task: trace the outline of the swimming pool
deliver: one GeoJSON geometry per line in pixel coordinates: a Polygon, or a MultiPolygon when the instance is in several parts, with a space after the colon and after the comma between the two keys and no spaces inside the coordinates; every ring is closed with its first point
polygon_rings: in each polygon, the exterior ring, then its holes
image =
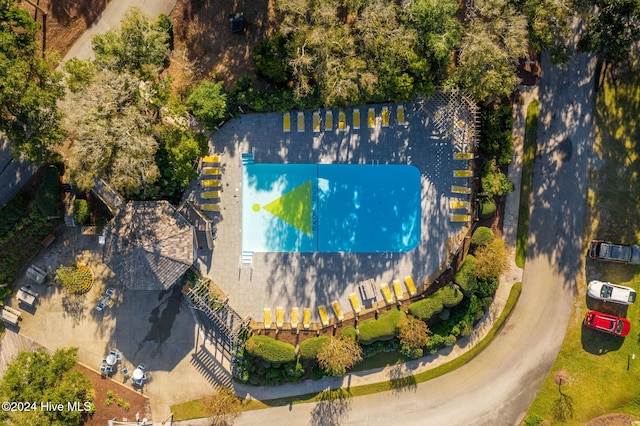
{"type": "Polygon", "coordinates": [[[416,167],[404,165],[290,164],[248,164],[243,166],[242,197],[242,251],[265,252],[406,252],[415,248],[420,241],[421,195],[420,172],[416,167]]]}

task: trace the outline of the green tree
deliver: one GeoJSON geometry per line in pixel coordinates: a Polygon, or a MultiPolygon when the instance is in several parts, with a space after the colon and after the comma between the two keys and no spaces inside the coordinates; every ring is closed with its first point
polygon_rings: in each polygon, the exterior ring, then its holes
{"type": "Polygon", "coordinates": [[[514,186],[512,182],[508,180],[508,178],[499,168],[495,159],[486,162],[483,171],[481,178],[482,190],[488,194],[492,198],[496,197],[499,198],[514,190],[514,186]]]}
{"type": "Polygon", "coordinates": [[[169,51],[169,43],[170,35],[166,20],[160,17],[154,21],[137,7],[131,7],[120,22],[120,26],[105,33],[97,35],[92,38],[92,47],[97,61],[101,64],[117,70],[125,69],[133,73],[137,72],[149,76],[159,72],[163,67],[169,51]]]}
{"type": "Polygon", "coordinates": [[[234,394],[233,390],[225,388],[218,388],[216,394],[205,398],[205,403],[210,414],[210,421],[213,426],[224,426],[231,425],[236,418],[240,416],[241,403],[240,399],[234,394]]]}
{"type": "Polygon", "coordinates": [[[564,61],[567,57],[566,41],[570,35],[571,31],[568,23],[574,12],[572,5],[562,1],[556,0],[525,0],[516,2],[519,9],[527,16],[529,46],[536,52],[549,51],[552,59],[556,63],[564,61]]]}
{"type": "Polygon", "coordinates": [[[197,177],[197,173],[193,166],[195,161],[206,154],[208,150],[207,139],[203,134],[181,129],[173,126],[165,126],[160,131],[158,136],[159,142],[159,148],[156,154],[156,163],[160,171],[160,176],[157,182],[159,188],[160,194],[171,196],[177,192],[185,189],[191,181],[197,177]]]}
{"type": "Polygon", "coordinates": [[[276,33],[275,35],[264,40],[253,49],[252,57],[254,64],[256,74],[263,78],[278,84],[286,82],[291,77],[291,70],[287,63],[286,39],[282,34],[276,33]]]}
{"type": "Polygon", "coordinates": [[[41,401],[46,401],[56,404],[62,404],[66,407],[68,402],[84,401],[91,401],[93,397],[92,386],[88,378],[78,371],[70,370],[77,362],[77,348],[59,349],[52,356],[44,349],[38,349],[32,352],[20,352],[8,366],[6,371],[0,382],[0,396],[3,401],[35,401],[38,405],[36,409],[28,411],[0,411],[0,420],[3,424],[26,425],[82,425],[82,412],[75,410],[66,410],[57,411],[40,409],[39,405],[41,401]]]}
{"type": "Polygon", "coordinates": [[[32,20],[28,12],[17,7],[15,0],[0,0],[0,130],[6,133],[14,153],[36,163],[43,161],[49,157],[53,148],[63,139],[64,133],[59,125],[62,115],[57,106],[57,102],[65,95],[60,82],[62,77],[60,73],[53,71],[49,63],[41,57],[36,36],[41,26],[32,20]]]}
{"type": "Polygon", "coordinates": [[[628,59],[630,51],[640,39],[640,2],[636,0],[584,0],[583,6],[591,10],[595,9],[596,13],[588,13],[587,24],[581,35],[578,45],[579,50],[595,52],[611,64],[618,64],[628,59]]]}
{"type": "Polygon", "coordinates": [[[502,239],[495,239],[489,243],[476,249],[474,253],[473,270],[476,277],[480,280],[489,280],[494,279],[500,276],[500,274],[506,270],[508,266],[508,253],[502,239]]]}
{"type": "Polygon", "coordinates": [[[193,90],[186,100],[186,104],[198,121],[202,123],[208,131],[216,129],[221,120],[224,116],[226,109],[226,97],[221,82],[216,83],[212,82],[202,82],[193,90]]]}
{"type": "Polygon", "coordinates": [[[497,159],[498,165],[505,165],[511,162],[513,148],[512,131],[514,120],[510,105],[498,105],[496,104],[482,109],[481,114],[482,121],[481,132],[480,149],[486,154],[497,159]]]}
{"type": "Polygon", "coordinates": [[[335,376],[341,376],[345,374],[347,370],[351,368],[358,362],[362,360],[362,349],[356,341],[348,337],[338,337],[331,336],[323,345],[317,355],[319,365],[329,374],[335,376]]]}

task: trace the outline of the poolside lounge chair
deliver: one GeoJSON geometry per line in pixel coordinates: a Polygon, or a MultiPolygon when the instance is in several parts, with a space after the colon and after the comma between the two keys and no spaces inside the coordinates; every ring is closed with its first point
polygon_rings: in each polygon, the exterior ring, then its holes
{"type": "Polygon", "coordinates": [[[454,177],[463,177],[468,178],[473,176],[473,174],[472,170],[454,170],[454,174],[453,172],[454,177]]]}
{"type": "Polygon", "coordinates": [[[283,327],[284,319],[284,311],[282,307],[277,307],[276,310],[276,326],[279,330],[280,329],[283,327]]]}
{"type": "Polygon", "coordinates": [[[356,129],[360,129],[360,113],[359,109],[354,109],[353,112],[353,128],[356,129]]]}
{"type": "Polygon", "coordinates": [[[397,108],[397,118],[398,124],[402,125],[406,124],[405,117],[405,113],[404,106],[402,105],[398,105],[397,108]]]}
{"type": "Polygon", "coordinates": [[[367,123],[369,128],[374,128],[375,126],[375,112],[374,108],[369,108],[368,110],[367,123]]]}
{"type": "Polygon", "coordinates": [[[215,179],[211,180],[203,180],[202,182],[204,187],[220,187],[221,185],[219,180],[218,179],[215,179]]]}
{"type": "Polygon", "coordinates": [[[342,111],[340,111],[339,114],[339,118],[338,129],[341,130],[345,130],[346,128],[346,114],[342,111]]]}
{"type": "Polygon", "coordinates": [[[328,316],[327,314],[326,307],[323,305],[322,305],[318,307],[318,312],[323,326],[328,326],[329,324],[328,316]]]}
{"type": "Polygon", "coordinates": [[[415,285],[411,276],[407,276],[404,281],[411,296],[415,295],[417,292],[415,285]]]}
{"type": "Polygon", "coordinates": [[[291,325],[292,329],[297,329],[298,327],[299,320],[298,315],[298,307],[293,307],[291,311],[291,325]]]}
{"type": "Polygon", "coordinates": [[[206,191],[201,193],[201,195],[203,199],[219,199],[221,194],[221,192],[219,191],[206,191]]]}
{"type": "Polygon", "coordinates": [[[394,280],[393,283],[393,287],[396,298],[399,301],[403,300],[403,292],[401,284],[402,283],[398,280],[394,280]]]}
{"type": "Polygon", "coordinates": [[[316,132],[320,132],[321,128],[320,123],[320,114],[318,111],[314,111],[316,112],[313,112],[313,131],[316,132]]]}
{"type": "Polygon", "coordinates": [[[264,311],[264,328],[266,329],[270,329],[271,327],[271,313],[270,308],[265,308],[264,311]]]}
{"type": "Polygon", "coordinates": [[[299,111],[297,115],[297,128],[298,132],[303,132],[305,131],[304,112],[299,111]]]}
{"type": "Polygon", "coordinates": [[[350,293],[349,297],[353,310],[356,314],[360,313],[361,309],[361,306],[358,298],[356,293],[350,293]]]}
{"type": "Polygon", "coordinates": [[[211,155],[203,157],[203,161],[205,163],[213,163],[215,164],[220,163],[220,156],[218,155],[211,155]]]}
{"type": "Polygon", "coordinates": [[[339,301],[333,301],[331,304],[333,310],[338,320],[341,321],[344,319],[344,315],[338,302],[339,301]]]}
{"type": "Polygon", "coordinates": [[[283,131],[286,132],[290,132],[291,130],[291,116],[289,112],[283,114],[283,131]]]}
{"type": "Polygon", "coordinates": [[[389,110],[386,106],[382,108],[381,119],[382,123],[382,127],[388,127],[389,125],[389,110]]]}
{"type": "Polygon", "coordinates": [[[451,200],[450,203],[450,208],[453,209],[469,209],[470,207],[470,202],[466,201],[458,200],[451,200]]]}
{"type": "Polygon", "coordinates": [[[469,160],[473,159],[473,154],[471,153],[467,153],[457,152],[455,153],[454,154],[454,159],[457,160],[469,160]]]}
{"type": "Polygon", "coordinates": [[[471,216],[469,215],[464,215],[455,214],[451,215],[451,222],[470,222],[471,220],[471,216]]]}
{"type": "Polygon", "coordinates": [[[453,193],[462,194],[470,194],[471,192],[471,188],[465,186],[461,186],[453,185],[451,189],[451,190],[453,193]]]}
{"type": "Polygon", "coordinates": [[[205,204],[202,204],[200,207],[201,210],[205,211],[216,212],[220,212],[220,205],[218,204],[214,204],[209,203],[205,204]]]}
{"type": "Polygon", "coordinates": [[[203,174],[206,175],[221,175],[220,168],[208,167],[204,167],[203,170],[203,174]]]}
{"type": "Polygon", "coordinates": [[[305,308],[304,310],[303,308],[303,325],[304,329],[309,329],[311,320],[311,311],[309,308],[305,308]]]}
{"type": "Polygon", "coordinates": [[[333,118],[332,111],[328,110],[325,114],[325,130],[328,131],[332,130],[333,122],[333,118]]]}
{"type": "Polygon", "coordinates": [[[387,283],[382,283],[381,286],[381,290],[386,302],[390,304],[394,302],[394,299],[392,294],[389,288],[387,283]]]}

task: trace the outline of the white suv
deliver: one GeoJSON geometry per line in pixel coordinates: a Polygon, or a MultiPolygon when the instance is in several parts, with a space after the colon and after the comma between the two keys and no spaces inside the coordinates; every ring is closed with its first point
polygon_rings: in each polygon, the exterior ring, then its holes
{"type": "Polygon", "coordinates": [[[636,292],[631,288],[607,282],[592,280],[588,286],[588,294],[590,297],[606,301],[629,305],[634,303],[636,298],[636,292]]]}

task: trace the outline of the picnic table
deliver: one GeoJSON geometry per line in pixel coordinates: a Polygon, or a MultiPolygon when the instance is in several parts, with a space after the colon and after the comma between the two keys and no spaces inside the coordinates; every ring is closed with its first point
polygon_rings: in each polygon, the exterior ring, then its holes
{"type": "Polygon", "coordinates": [[[18,292],[17,294],[17,298],[19,301],[24,303],[30,306],[34,305],[36,301],[38,296],[39,296],[38,293],[26,287],[21,287],[18,292]]]}
{"type": "Polygon", "coordinates": [[[17,325],[21,315],[21,312],[12,308],[8,306],[4,306],[2,310],[2,319],[6,322],[10,323],[11,324],[17,325]]]}

